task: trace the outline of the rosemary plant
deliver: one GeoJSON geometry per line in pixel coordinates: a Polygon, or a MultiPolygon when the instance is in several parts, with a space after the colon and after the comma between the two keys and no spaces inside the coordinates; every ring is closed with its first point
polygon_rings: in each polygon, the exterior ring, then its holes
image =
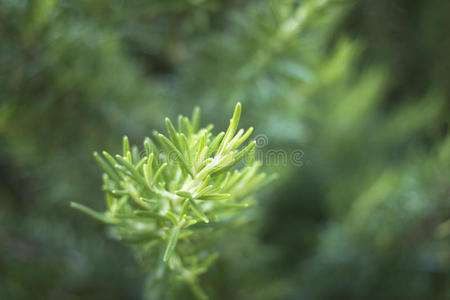
{"type": "Polygon", "coordinates": [[[211,132],[214,126],[199,128],[200,109],[195,108],[191,120],[179,115],[177,130],[170,120],[166,117],[167,136],[154,131],[157,146],[149,137],[144,140],[145,156],[141,158],[137,146],[130,147],[128,137],[123,137],[123,154],[113,156],[105,151],[101,155],[94,151],[94,157],[103,170],[103,189],[106,195],[107,209],[106,213],[98,213],[78,203],[71,203],[71,206],[106,224],[112,225],[111,231],[116,238],[123,242],[133,244],[138,254],[148,258],[152,269],[157,278],[168,277],[186,282],[198,299],[207,299],[206,295],[199,285],[198,276],[205,273],[218,256],[214,248],[214,242],[220,234],[226,233],[227,229],[242,224],[239,220],[240,212],[253,203],[252,193],[269,183],[274,177],[258,172],[262,164],[255,159],[255,140],[240,148],[250,136],[254,128],[237,130],[241,112],[241,104],[237,103],[227,131],[215,135],[211,132]]]}

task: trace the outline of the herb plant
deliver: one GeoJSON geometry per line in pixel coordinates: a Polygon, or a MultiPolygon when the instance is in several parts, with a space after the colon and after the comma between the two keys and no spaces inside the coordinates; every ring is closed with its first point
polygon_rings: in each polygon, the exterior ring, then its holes
{"type": "Polygon", "coordinates": [[[127,137],[123,137],[123,154],[113,156],[104,150],[102,155],[94,151],[94,157],[103,170],[103,184],[108,210],[102,214],[78,203],[71,203],[71,206],[102,222],[111,225],[111,234],[123,243],[132,244],[137,254],[144,259],[156,279],[169,281],[180,280],[187,284],[198,299],[207,299],[206,294],[200,286],[198,276],[205,273],[218,256],[213,244],[227,229],[241,225],[242,210],[255,202],[251,197],[256,191],[270,182],[275,177],[259,172],[262,163],[255,159],[255,140],[240,148],[253,132],[253,128],[237,130],[241,112],[241,104],[237,103],[227,131],[213,135],[211,125],[200,129],[200,110],[195,108],[191,120],[179,115],[177,130],[170,120],[166,117],[167,136],[154,131],[157,146],[148,136],[144,141],[145,155],[141,158],[138,148],[130,145],[127,137]]]}

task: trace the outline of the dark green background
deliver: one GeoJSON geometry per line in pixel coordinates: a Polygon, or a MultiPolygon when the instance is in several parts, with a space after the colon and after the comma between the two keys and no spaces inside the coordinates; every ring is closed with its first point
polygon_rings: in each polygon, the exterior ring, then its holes
{"type": "MultiPolygon", "coordinates": [[[[128,248],[108,238],[104,226],[68,207],[72,200],[100,210],[105,208],[101,187],[101,173],[90,154],[95,150],[118,151],[124,133],[137,145],[155,129],[162,130],[164,117],[190,113],[195,104],[202,108],[203,125],[213,121],[217,132],[224,129],[237,101],[243,103],[242,127],[256,126],[256,135],[265,134],[269,143],[260,149],[268,172],[279,172],[280,180],[257,195],[261,204],[254,210],[255,220],[247,230],[231,233],[217,247],[223,256],[204,278],[202,284],[213,299],[450,299],[450,142],[448,130],[450,111],[450,2],[441,0],[322,1],[116,0],[79,1],[57,0],[0,0],[0,299],[158,299],[146,286],[146,274],[128,248]],[[284,151],[288,156],[299,149],[303,156],[298,164],[267,159],[269,151],[284,151]]],[[[190,299],[190,293],[182,286],[171,287],[179,299],[190,299]]]]}

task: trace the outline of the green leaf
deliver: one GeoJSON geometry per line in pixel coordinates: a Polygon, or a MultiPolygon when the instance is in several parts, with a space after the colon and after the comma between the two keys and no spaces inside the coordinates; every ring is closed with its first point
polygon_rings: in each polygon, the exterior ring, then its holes
{"type": "Polygon", "coordinates": [[[192,136],[193,132],[193,130],[190,122],[188,118],[184,116],[182,120],[185,127],[187,131],[187,136],[190,138],[192,136]]]}
{"type": "Polygon", "coordinates": [[[211,177],[210,175],[207,175],[204,180],[203,180],[201,184],[198,188],[198,191],[200,191],[206,187],[211,177]]]}
{"type": "Polygon", "coordinates": [[[107,216],[101,213],[99,213],[81,204],[75,202],[71,202],[70,204],[72,208],[74,208],[88,215],[97,220],[106,224],[115,225],[121,223],[117,220],[113,218],[107,216]]]}
{"type": "Polygon", "coordinates": [[[125,157],[125,158],[127,161],[128,162],[131,164],[133,160],[132,159],[132,155],[130,151],[128,151],[125,157]]]}
{"type": "Polygon", "coordinates": [[[191,210],[193,211],[196,216],[200,218],[203,222],[208,223],[209,223],[209,219],[208,218],[197,203],[192,199],[189,200],[191,210]]]}
{"type": "Polygon", "coordinates": [[[145,137],[144,144],[144,146],[147,158],[150,154],[157,155],[158,151],[158,149],[156,145],[154,143],[149,137],[145,137]]]}
{"type": "Polygon", "coordinates": [[[123,172],[120,171],[122,170],[117,169],[116,166],[118,164],[117,162],[108,152],[104,151],[102,153],[103,155],[109,162],[114,168],[116,170],[118,175],[122,178],[124,178],[124,176],[123,172]]]}
{"type": "Polygon", "coordinates": [[[197,198],[206,193],[212,190],[213,189],[213,185],[209,185],[203,188],[200,188],[204,185],[202,183],[202,186],[200,186],[198,192],[196,194],[195,198],[197,198]]]}
{"type": "Polygon", "coordinates": [[[108,207],[111,210],[109,211],[113,211],[115,207],[116,201],[115,197],[113,197],[110,193],[106,193],[106,199],[108,207]]]}
{"type": "Polygon", "coordinates": [[[187,134],[187,130],[184,127],[183,121],[183,117],[182,115],[178,115],[177,123],[178,127],[178,132],[182,133],[187,134]]]}
{"type": "Polygon", "coordinates": [[[136,164],[135,169],[138,170],[143,166],[145,162],[148,158],[146,157],[144,157],[136,164]]]}
{"type": "Polygon", "coordinates": [[[243,159],[247,153],[248,153],[253,149],[254,149],[256,145],[256,141],[252,141],[243,149],[234,156],[234,163],[236,163],[243,159]]]}
{"type": "Polygon", "coordinates": [[[117,183],[121,182],[120,181],[120,178],[116,173],[112,167],[102,158],[101,159],[100,155],[96,152],[93,153],[94,158],[101,167],[109,177],[117,183]]]}
{"type": "Polygon", "coordinates": [[[154,178],[153,179],[152,184],[154,184],[158,182],[159,178],[161,175],[163,171],[167,166],[167,163],[163,163],[160,168],[159,168],[155,174],[154,178]]]}
{"type": "Polygon", "coordinates": [[[200,122],[200,107],[196,106],[193,111],[191,121],[192,119],[192,128],[193,132],[197,132],[199,130],[200,122]]]}
{"type": "Polygon", "coordinates": [[[185,223],[184,221],[183,228],[187,228],[198,223],[198,221],[194,219],[191,219],[187,220],[185,223]]]}
{"type": "MultiPolygon", "coordinates": [[[[188,141],[186,136],[182,133],[179,134],[179,135],[183,148],[186,159],[186,162],[190,167],[191,163],[191,155],[188,141]]],[[[192,177],[192,173],[188,173],[191,174],[192,177]]]]}
{"type": "Polygon", "coordinates": [[[180,213],[179,216],[178,220],[181,222],[185,217],[189,204],[189,199],[191,198],[187,198],[184,202],[180,213]]]}
{"type": "Polygon", "coordinates": [[[172,123],[169,118],[166,118],[165,120],[167,129],[169,134],[170,139],[174,145],[175,145],[178,150],[182,151],[181,144],[181,143],[177,135],[177,133],[172,123]]]}
{"type": "Polygon", "coordinates": [[[248,153],[247,162],[246,161],[246,166],[251,166],[253,163],[255,159],[255,154],[256,150],[255,149],[257,148],[253,147],[248,153]]]}
{"type": "Polygon", "coordinates": [[[175,154],[175,155],[177,159],[188,173],[192,175],[190,168],[185,159],[183,155],[168,138],[161,134],[158,134],[157,136],[159,140],[168,150],[168,151],[167,155],[171,156],[171,154],[175,154]]]}
{"type": "Polygon", "coordinates": [[[174,225],[178,225],[178,223],[179,223],[177,218],[175,214],[170,211],[167,211],[166,214],[167,217],[171,220],[174,225]]]}
{"type": "Polygon", "coordinates": [[[131,156],[130,163],[133,163],[136,167],[136,169],[138,169],[137,165],[139,164],[140,160],[140,155],[138,147],[135,145],[134,144],[131,148],[131,156]]]}
{"type": "Polygon", "coordinates": [[[239,138],[233,146],[233,148],[232,150],[236,149],[244,142],[245,142],[252,133],[254,129],[253,127],[250,127],[243,136],[239,138]]]}
{"type": "Polygon", "coordinates": [[[140,200],[147,203],[152,204],[157,204],[158,202],[158,200],[146,198],[144,197],[140,197],[140,200]]]}
{"type": "Polygon", "coordinates": [[[181,228],[178,226],[176,226],[172,228],[171,233],[169,237],[168,243],[166,249],[164,253],[163,261],[166,262],[170,259],[173,254],[174,251],[177,243],[178,242],[178,238],[181,228]]]}
{"type": "Polygon", "coordinates": [[[144,173],[144,177],[147,184],[150,189],[152,185],[152,167],[153,157],[153,153],[151,153],[148,158],[148,160],[146,164],[145,163],[143,167],[144,173]]]}
{"type": "Polygon", "coordinates": [[[254,141],[253,141],[246,146],[246,147],[236,154],[234,154],[232,163],[228,165],[225,167],[215,170],[214,171],[213,175],[216,176],[223,173],[224,172],[228,171],[243,159],[247,153],[248,153],[255,149],[256,142],[254,141]]]}
{"type": "Polygon", "coordinates": [[[219,144],[222,140],[222,139],[225,134],[224,132],[220,132],[213,140],[208,146],[209,148],[208,152],[206,156],[207,158],[211,157],[214,152],[217,148],[219,144]]]}
{"type": "Polygon", "coordinates": [[[233,136],[236,131],[237,128],[240,120],[241,112],[241,104],[242,103],[238,102],[235,107],[235,109],[232,117],[233,123],[232,131],[231,132],[231,136],[233,136]]]}
{"type": "Polygon", "coordinates": [[[123,156],[126,157],[128,153],[129,151],[130,153],[130,147],[129,140],[127,136],[124,136],[123,139],[123,156]]]}
{"type": "Polygon", "coordinates": [[[115,190],[111,190],[111,193],[114,195],[124,195],[129,194],[129,191],[127,190],[119,190],[113,189],[115,190]]]}
{"type": "Polygon", "coordinates": [[[206,194],[201,196],[195,199],[204,200],[221,200],[228,199],[232,196],[229,194],[220,194],[216,193],[218,194],[206,194]]]}
{"type": "Polygon", "coordinates": [[[198,141],[197,153],[199,154],[204,150],[205,146],[207,132],[206,131],[202,131],[204,132],[200,135],[200,137],[198,141]]]}
{"type": "Polygon", "coordinates": [[[226,148],[227,144],[232,138],[237,129],[240,118],[241,112],[241,104],[238,102],[236,106],[234,111],[233,116],[230,120],[230,124],[228,128],[224,138],[221,143],[218,152],[221,153],[226,148]]]}
{"type": "Polygon", "coordinates": [[[192,194],[190,192],[184,191],[176,191],[175,194],[181,197],[188,198],[192,198],[192,194]]]}
{"type": "Polygon", "coordinates": [[[116,158],[122,166],[124,166],[132,175],[141,185],[146,186],[146,182],[144,178],[129,162],[119,155],[116,155],[116,158]]]}

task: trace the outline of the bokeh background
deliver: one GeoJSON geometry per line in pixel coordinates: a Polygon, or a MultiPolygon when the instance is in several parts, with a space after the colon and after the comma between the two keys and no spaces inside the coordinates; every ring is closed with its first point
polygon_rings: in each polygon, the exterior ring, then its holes
{"type": "MultiPolygon", "coordinates": [[[[72,200],[100,210],[106,208],[101,189],[101,172],[90,154],[95,150],[119,151],[123,134],[139,145],[155,129],[162,130],[164,117],[190,113],[195,104],[202,108],[203,125],[213,121],[217,131],[225,127],[237,100],[243,104],[242,126],[255,125],[257,134],[265,134],[268,142],[259,151],[302,151],[300,164],[269,161],[265,170],[281,174],[278,181],[258,194],[260,204],[254,208],[254,221],[245,231],[229,235],[218,247],[222,257],[201,282],[212,299],[450,299],[450,1],[431,0],[303,0],[78,0],[0,0],[0,299],[156,299],[146,284],[147,275],[129,249],[106,236],[106,227],[68,207],[72,200]]],[[[183,287],[166,287],[180,289],[178,299],[191,299],[183,287]]]]}

